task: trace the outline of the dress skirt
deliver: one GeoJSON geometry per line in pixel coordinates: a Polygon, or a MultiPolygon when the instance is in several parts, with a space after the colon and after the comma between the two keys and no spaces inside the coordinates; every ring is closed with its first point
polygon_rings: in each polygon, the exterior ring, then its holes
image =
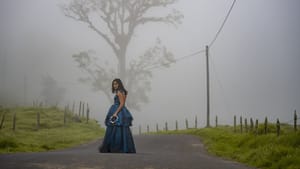
{"type": "Polygon", "coordinates": [[[105,120],[106,130],[104,138],[102,144],[99,148],[99,152],[104,153],[136,153],[135,146],[132,134],[130,127],[132,123],[133,118],[132,118],[131,114],[125,106],[123,106],[121,110],[118,114],[118,118],[117,122],[113,123],[111,123],[110,118],[117,109],[119,105],[118,98],[115,97],[115,104],[111,106],[108,112],[105,120]]]}
{"type": "Polygon", "coordinates": [[[129,127],[117,126],[108,126],[106,130],[105,136],[101,147],[99,149],[100,152],[103,153],[136,153],[135,147],[132,135],[129,127]]]}

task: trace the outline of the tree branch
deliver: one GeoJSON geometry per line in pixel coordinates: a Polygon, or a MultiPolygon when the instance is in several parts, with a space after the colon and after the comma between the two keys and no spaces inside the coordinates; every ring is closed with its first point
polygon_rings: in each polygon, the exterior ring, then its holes
{"type": "Polygon", "coordinates": [[[160,17],[142,17],[138,18],[136,22],[137,22],[137,25],[142,24],[148,23],[151,22],[157,22],[168,23],[174,25],[176,28],[177,24],[180,24],[181,22],[182,17],[183,19],[183,15],[178,11],[174,9],[173,9],[172,13],[167,15],[168,16],[160,17]]]}
{"type": "Polygon", "coordinates": [[[116,77],[116,73],[111,69],[106,68],[97,64],[96,59],[90,56],[90,52],[84,51],[77,54],[75,54],[72,56],[76,62],[77,62],[80,69],[81,69],[88,74],[88,78],[79,78],[79,81],[84,83],[91,82],[94,91],[101,91],[105,93],[109,100],[111,100],[109,93],[111,93],[106,90],[112,86],[110,86],[110,82],[112,78],[116,77]]]}
{"type": "MultiPolygon", "coordinates": [[[[105,40],[112,48],[117,57],[118,55],[119,57],[119,50],[117,47],[109,37],[104,33],[101,30],[97,29],[91,21],[89,17],[89,13],[92,9],[89,8],[87,2],[83,1],[73,1],[68,5],[70,6],[61,6],[62,9],[65,15],[66,16],[75,20],[78,21],[88,24],[88,26],[105,40]]],[[[106,21],[106,19],[102,19],[105,21],[106,21]]]]}

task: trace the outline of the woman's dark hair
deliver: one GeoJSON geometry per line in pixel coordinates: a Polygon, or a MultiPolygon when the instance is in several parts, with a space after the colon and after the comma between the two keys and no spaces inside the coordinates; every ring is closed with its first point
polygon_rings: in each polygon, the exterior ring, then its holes
{"type": "Polygon", "coordinates": [[[121,80],[117,78],[113,80],[112,83],[112,93],[116,93],[118,90],[122,92],[124,92],[124,93],[126,96],[128,92],[127,91],[124,87],[124,86],[121,80]],[[114,81],[115,82],[117,82],[119,86],[118,85],[118,89],[115,90],[113,86],[114,81]]]}

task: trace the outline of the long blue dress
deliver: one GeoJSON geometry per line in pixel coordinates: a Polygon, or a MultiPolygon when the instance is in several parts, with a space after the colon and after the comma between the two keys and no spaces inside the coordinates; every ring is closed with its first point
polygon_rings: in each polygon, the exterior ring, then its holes
{"type": "Polygon", "coordinates": [[[110,108],[107,114],[105,119],[106,131],[102,144],[99,148],[99,152],[104,153],[136,153],[135,146],[131,131],[129,127],[132,126],[132,122],[133,118],[131,114],[128,109],[124,105],[118,114],[118,118],[117,122],[113,124],[110,122],[110,118],[115,112],[118,108],[120,104],[119,98],[116,94],[114,98],[114,103],[110,108]]]}

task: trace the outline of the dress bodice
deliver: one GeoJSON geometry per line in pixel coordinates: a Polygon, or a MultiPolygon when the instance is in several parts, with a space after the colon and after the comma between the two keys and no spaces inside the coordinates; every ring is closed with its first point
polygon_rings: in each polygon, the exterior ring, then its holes
{"type": "Polygon", "coordinates": [[[114,104],[119,105],[120,103],[119,98],[116,94],[114,97],[114,104]]]}

